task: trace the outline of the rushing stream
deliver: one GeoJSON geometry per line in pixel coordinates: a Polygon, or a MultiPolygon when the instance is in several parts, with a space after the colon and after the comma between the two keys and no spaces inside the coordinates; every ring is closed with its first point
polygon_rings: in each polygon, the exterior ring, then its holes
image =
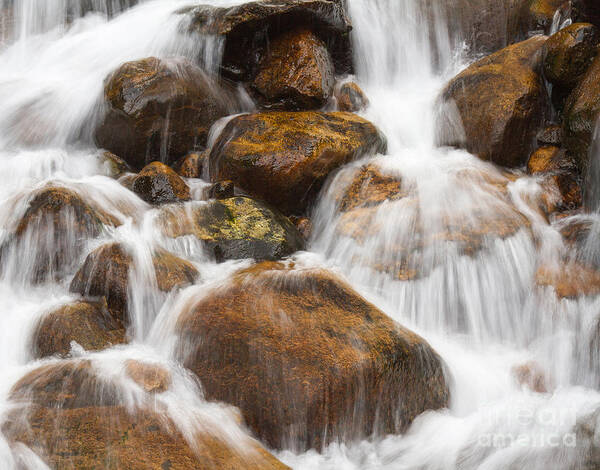
{"type": "MultiPolygon", "coordinates": [[[[600,395],[595,389],[600,380],[590,368],[589,338],[595,333],[600,297],[558,298],[550,287],[535,287],[534,276],[538,265],[556,263],[568,250],[559,234],[560,224],[550,224],[527,204],[541,193],[537,180],[517,172],[509,174],[461,150],[435,147],[436,99],[443,85],[467,63],[461,44],[447,26],[441,8],[427,17],[417,0],[348,0],[357,81],[372,103],[363,114],[383,131],[388,141],[388,155],[374,155],[346,166],[330,178],[313,212],[314,229],[307,252],[294,255],[298,264],[327,266],[344,276],[356,290],[394,319],[426,338],[447,364],[452,381],[450,409],[422,414],[405,434],[349,444],[332,444],[322,452],[276,451],[275,456],[295,469],[516,469],[581,468],[594,440],[600,395]],[[380,205],[363,240],[338,235],[343,220],[335,196],[366,161],[377,165],[384,173],[400,177],[410,196],[380,205]],[[471,256],[464,255],[455,239],[436,239],[435,234],[461,229],[476,232],[479,226],[498,217],[511,221],[517,210],[528,218],[529,227],[504,238],[485,234],[482,248],[471,256]],[[515,380],[515,366],[534,363],[545,373],[548,393],[535,393],[515,380]],[[371,268],[372,260],[406,268],[408,278],[371,268]],[[396,247],[412,246],[411,257],[396,247]],[[431,243],[414,244],[431,236],[431,243]]],[[[157,399],[185,436],[202,423],[241,448],[249,438],[232,409],[204,401],[199,386],[175,358],[174,318],[188,300],[251,262],[231,261],[216,264],[198,245],[165,239],[155,228],[155,210],[106,174],[90,135],[105,77],[122,62],[150,56],[200,58],[205,69],[215,70],[221,50],[218,40],[187,33],[175,11],[190,4],[189,0],[151,0],[133,6],[126,0],[92,0],[88,11],[82,11],[82,2],[67,0],[5,0],[3,11],[12,16],[0,54],[0,237],[6,237],[22,215],[33,193],[51,181],[98,203],[124,224],[105,232],[84,251],[88,252],[108,240],[123,242],[133,253],[129,307],[131,343],[97,353],[75,348],[72,355],[90,358],[108,379],[120,382],[131,405],[146,399],[123,377],[122,364],[132,358],[162,364],[173,376],[172,388],[157,399]],[[158,291],[150,251],[157,246],[165,248],[194,263],[201,275],[197,284],[172,295],[158,291]]],[[[11,409],[8,392],[18,379],[41,363],[32,359],[31,336],[39,318],[57,306],[75,298],[65,282],[32,283],[33,260],[60,245],[71,251],[73,243],[36,232],[3,256],[0,283],[0,417],[11,409]]],[[[45,464],[25,448],[11,448],[0,433],[0,469],[45,469],[45,464]]],[[[595,259],[600,255],[592,244],[577,255],[595,259]]],[[[72,250],[71,273],[81,264],[80,254],[72,250]]],[[[600,220],[591,231],[590,240],[597,240],[600,220]]],[[[595,222],[595,214],[574,216],[595,222]]],[[[199,192],[204,182],[189,182],[199,192]]]]}

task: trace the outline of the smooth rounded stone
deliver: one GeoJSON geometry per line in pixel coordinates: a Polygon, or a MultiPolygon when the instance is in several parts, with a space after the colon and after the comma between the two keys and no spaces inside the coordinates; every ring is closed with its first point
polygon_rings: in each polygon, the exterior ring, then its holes
{"type": "Polygon", "coordinates": [[[440,96],[441,109],[438,120],[438,144],[462,147],[481,158],[506,167],[518,167],[524,165],[532,150],[536,135],[550,107],[542,77],[538,72],[541,66],[541,50],[547,38],[543,36],[536,36],[530,39],[505,48],[474,63],[450,81],[440,96]]]}
{"type": "Polygon", "coordinates": [[[273,109],[304,110],[317,109],[323,106],[329,99],[333,92],[334,80],[334,66],[326,46],[311,30],[302,29],[287,32],[280,35],[271,42],[268,50],[262,58],[258,68],[258,72],[252,83],[252,87],[258,94],[259,100],[263,107],[273,109]]]}
{"type": "Polygon", "coordinates": [[[251,81],[254,77],[261,60],[268,52],[270,46],[277,37],[294,29],[307,29],[313,32],[326,44],[337,74],[351,73],[353,67],[350,34],[352,27],[342,0],[279,0],[275,2],[253,1],[229,7],[220,7],[205,5],[183,9],[179,12],[189,17],[190,31],[204,35],[216,35],[224,39],[225,43],[221,66],[221,73],[228,78],[241,81],[251,81]]]}
{"type": "Polygon", "coordinates": [[[204,244],[217,261],[250,258],[258,260],[278,260],[304,248],[304,241],[294,225],[286,217],[264,204],[246,197],[234,197],[229,199],[213,200],[199,204],[192,209],[175,207],[164,210],[158,219],[159,228],[166,235],[173,238],[188,236],[194,236],[204,244]]]}
{"type": "Polygon", "coordinates": [[[575,23],[561,30],[550,37],[546,42],[543,49],[544,59],[544,76],[553,84],[564,87],[574,87],[584,75],[597,54],[600,40],[600,33],[594,25],[587,23],[575,23]]]}
{"type": "Polygon", "coordinates": [[[117,179],[127,173],[131,173],[133,171],[131,167],[121,158],[114,154],[106,151],[101,153],[98,158],[103,169],[106,175],[113,178],[117,179]]]}
{"type": "Polygon", "coordinates": [[[298,268],[280,263],[265,262],[238,273],[226,283],[191,303],[178,320],[176,328],[180,336],[180,352],[185,366],[197,374],[209,399],[221,400],[239,407],[248,425],[261,440],[273,448],[320,449],[331,441],[360,439],[369,436],[403,432],[420,412],[447,407],[449,394],[442,360],[423,338],[397,324],[332,273],[319,268],[298,268]]]}
{"type": "Polygon", "coordinates": [[[233,182],[229,181],[219,181],[211,185],[208,191],[209,198],[220,199],[225,199],[229,198],[234,197],[235,188],[233,182]]]}
{"type": "Polygon", "coordinates": [[[125,371],[129,377],[148,393],[162,393],[168,390],[172,382],[172,378],[170,372],[166,369],[156,364],[150,364],[136,360],[128,359],[125,363],[125,371]]]}
{"type": "Polygon", "coordinates": [[[202,178],[204,164],[209,154],[205,151],[200,151],[198,152],[191,152],[177,161],[173,166],[173,168],[180,177],[187,178],[202,178]]]}
{"type": "Polygon", "coordinates": [[[583,174],[587,171],[590,154],[590,147],[600,112],[600,56],[596,56],[592,64],[588,69],[584,77],[570,95],[566,102],[563,113],[563,145],[575,159],[583,174]]]}
{"type": "MultiPolygon", "coordinates": [[[[87,257],[79,270],[75,275],[70,285],[70,291],[84,296],[105,297],[108,308],[121,321],[126,322],[129,282],[129,273],[133,259],[126,247],[118,243],[108,243],[91,252],[87,257]]],[[[161,291],[166,292],[192,284],[198,276],[198,272],[192,264],[164,250],[158,250],[153,253],[152,259],[158,287],[161,291]]]]}
{"type": "Polygon", "coordinates": [[[185,59],[159,59],[150,57],[123,64],[106,79],[104,92],[105,115],[95,128],[95,139],[98,146],[117,154],[136,170],[155,160],[172,163],[198,145],[205,145],[209,130],[214,122],[236,110],[236,105],[232,93],[221,84],[208,77],[201,69],[185,59]]]}
{"type": "Polygon", "coordinates": [[[41,282],[48,279],[60,279],[73,269],[87,241],[99,236],[106,227],[115,227],[121,224],[119,220],[90,201],[83,199],[76,191],[63,187],[50,185],[34,192],[25,212],[0,248],[0,256],[6,264],[6,258],[26,249],[32,257],[30,277],[33,282],[41,282]]]}
{"type": "Polygon", "coordinates": [[[339,111],[350,112],[357,112],[365,109],[369,104],[369,100],[361,88],[354,82],[346,82],[336,87],[334,93],[337,103],[337,108],[339,111]]]}
{"type": "Polygon", "coordinates": [[[540,266],[536,272],[535,277],[535,281],[538,286],[545,287],[552,287],[559,298],[576,298],[582,296],[595,296],[600,294],[600,272],[592,268],[576,262],[571,262],[556,266],[540,266]]]}
{"type": "Polygon", "coordinates": [[[177,173],[165,164],[158,162],[152,162],[141,170],[137,176],[133,181],[132,190],[146,202],[157,205],[187,201],[191,199],[190,194],[190,189],[177,173]]]}
{"type": "Polygon", "coordinates": [[[386,152],[386,141],[377,128],[370,122],[354,114],[338,112],[329,113],[317,112],[271,112],[236,116],[227,123],[214,145],[209,156],[210,176],[212,181],[229,180],[252,196],[270,203],[286,214],[301,215],[309,208],[330,173],[344,164],[367,155],[386,152]]]}
{"type": "Polygon", "coordinates": [[[33,345],[34,355],[37,359],[54,355],[67,356],[71,350],[71,342],[74,341],[86,350],[101,350],[117,344],[126,343],[125,329],[119,319],[113,317],[105,302],[72,302],[46,314],[42,317],[34,333],[33,345]]]}
{"type": "Polygon", "coordinates": [[[190,469],[205,470],[283,470],[288,468],[253,440],[248,437],[234,443],[219,435],[212,422],[200,422],[197,431],[184,437],[177,425],[163,410],[152,403],[138,403],[133,411],[121,397],[116,386],[97,376],[89,361],[64,361],[40,367],[27,374],[11,389],[10,398],[16,404],[0,429],[10,444],[24,443],[53,470],[70,468],[95,469],[110,461],[110,468],[138,470],[186,470],[190,469]]]}
{"type": "Polygon", "coordinates": [[[561,147],[563,137],[562,132],[562,126],[557,124],[555,125],[551,125],[543,129],[537,134],[536,138],[538,145],[543,146],[549,145],[554,146],[561,147]]]}

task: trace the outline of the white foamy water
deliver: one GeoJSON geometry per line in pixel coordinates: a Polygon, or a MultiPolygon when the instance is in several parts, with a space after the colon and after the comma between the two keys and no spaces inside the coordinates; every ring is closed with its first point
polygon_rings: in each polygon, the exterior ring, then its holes
{"type": "MultiPolygon", "coordinates": [[[[456,32],[446,29],[443,9],[426,13],[418,0],[347,0],[354,27],[356,78],[372,103],[363,114],[378,125],[387,136],[389,152],[348,165],[330,179],[314,212],[315,232],[307,254],[300,255],[300,261],[326,265],[344,275],[354,287],[393,318],[424,336],[441,355],[452,374],[450,409],[423,414],[403,436],[329,446],[321,453],[280,452],[276,456],[295,469],[514,469],[581,468],[594,441],[600,395],[594,388],[600,383],[589,349],[600,307],[600,298],[558,299],[552,289],[535,286],[534,276],[539,265],[557,263],[564,255],[596,260],[595,234],[600,228],[595,215],[581,216],[595,223],[580,253],[569,253],[557,229],[531,207],[541,191],[538,182],[521,174],[507,174],[461,150],[435,148],[435,100],[445,81],[464,66],[462,49],[450,50],[456,32]],[[400,179],[407,196],[372,209],[365,237],[341,228],[343,221],[335,199],[352,175],[367,162],[400,179]],[[533,362],[547,379],[547,393],[535,393],[515,381],[514,367],[533,362]],[[494,232],[478,236],[481,226],[499,221],[517,228],[502,238],[494,232]],[[480,245],[474,253],[466,253],[459,241],[464,231],[475,235],[480,245]],[[405,278],[378,266],[386,264],[405,268],[411,275],[405,278]]],[[[49,184],[68,188],[111,214],[122,225],[104,230],[98,238],[72,254],[69,276],[31,283],[34,258],[56,246],[51,222],[3,257],[0,287],[0,415],[10,410],[9,390],[18,379],[41,363],[32,359],[31,340],[36,323],[46,312],[75,298],[68,290],[69,280],[88,252],[108,241],[120,241],[134,260],[130,274],[129,327],[130,344],[91,354],[74,345],[73,356],[91,360],[97,375],[119,385],[127,408],[149,405],[166,413],[189,441],[197,430],[213,431],[243,452],[251,437],[238,423],[234,409],[203,400],[201,386],[174,360],[176,312],[250,261],[213,263],[194,239],[168,240],[155,229],[157,212],[104,173],[89,135],[105,77],[122,62],[152,55],[160,57],[187,57],[214,71],[222,44],[214,39],[189,35],[176,11],[190,1],[158,0],[144,2],[93,0],[84,12],[78,1],[63,0],[4,0],[4,9],[14,3],[13,26],[0,54],[0,237],[7,238],[35,193],[49,184]],[[159,292],[152,264],[152,253],[162,247],[192,262],[201,274],[196,284],[176,293],[159,292]],[[172,372],[173,385],[155,400],[125,376],[124,365],[128,358],[158,364],[172,372]]],[[[41,460],[23,447],[10,448],[0,434],[0,469],[46,468],[41,460]]]]}

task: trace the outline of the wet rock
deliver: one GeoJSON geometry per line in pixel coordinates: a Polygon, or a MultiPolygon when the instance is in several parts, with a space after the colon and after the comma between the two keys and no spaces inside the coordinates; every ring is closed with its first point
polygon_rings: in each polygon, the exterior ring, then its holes
{"type": "Polygon", "coordinates": [[[566,18],[565,13],[568,11],[567,0],[525,0],[521,9],[520,28],[522,33],[537,31],[541,31],[548,34],[552,26],[555,13],[559,10],[562,12],[563,18],[566,18]]]}
{"type": "Polygon", "coordinates": [[[282,470],[287,468],[249,437],[237,445],[218,436],[213,423],[201,423],[198,432],[184,437],[165,411],[152,405],[140,404],[130,412],[118,395],[116,387],[97,377],[88,361],[70,361],[43,366],[29,373],[14,386],[11,392],[11,399],[20,404],[31,400],[31,404],[18,406],[3,424],[2,431],[10,443],[22,443],[30,447],[53,470],[68,468],[95,468],[108,462],[112,468],[171,470],[195,469],[206,470],[217,468],[227,470],[249,469],[256,470],[282,470]]]}
{"type": "Polygon", "coordinates": [[[133,192],[133,184],[136,178],[137,178],[137,174],[135,173],[127,173],[118,178],[118,182],[124,187],[133,192]]]}
{"type": "Polygon", "coordinates": [[[576,298],[580,296],[594,296],[600,294],[600,272],[579,263],[574,262],[558,266],[543,266],[539,267],[536,273],[535,279],[538,286],[549,286],[553,287],[556,294],[559,298],[576,298]]]}
{"type": "Polygon", "coordinates": [[[259,94],[261,103],[264,107],[293,110],[307,110],[320,108],[326,103],[332,94],[334,83],[334,67],[328,51],[324,43],[314,34],[309,30],[294,30],[282,34],[273,40],[259,65],[258,72],[252,83],[253,88],[259,94]]]}
{"type": "Polygon", "coordinates": [[[312,233],[313,228],[312,223],[310,219],[306,217],[301,217],[291,216],[290,221],[297,227],[298,231],[304,240],[309,240],[312,233]]]}
{"type": "Polygon", "coordinates": [[[109,76],[105,82],[104,97],[106,108],[105,116],[95,130],[95,138],[98,145],[120,156],[135,169],[139,169],[151,161],[158,160],[170,163],[175,161],[197,145],[205,145],[209,129],[216,120],[234,111],[235,104],[230,92],[211,79],[198,67],[183,59],[159,59],[151,57],[125,63],[109,76]]]}
{"type": "Polygon", "coordinates": [[[125,174],[133,171],[129,165],[122,159],[116,155],[110,152],[102,152],[99,158],[101,165],[104,170],[106,175],[111,177],[117,179],[125,174]]]}
{"type": "Polygon", "coordinates": [[[564,87],[574,87],[584,75],[597,54],[597,48],[600,41],[600,33],[596,27],[588,23],[575,23],[561,30],[550,37],[543,46],[544,62],[544,76],[553,84],[564,87]]]}
{"type": "Polygon", "coordinates": [[[228,122],[214,145],[209,158],[211,181],[230,180],[253,196],[272,204],[286,214],[300,214],[306,211],[329,174],[338,167],[350,161],[375,152],[385,152],[386,146],[385,140],[376,127],[370,122],[351,113],[291,112],[273,112],[238,116],[228,122]]]}
{"type": "Polygon", "coordinates": [[[130,359],[125,362],[125,369],[128,376],[148,393],[161,393],[166,391],[170,387],[172,379],[169,371],[159,365],[146,363],[130,359]]]}
{"type": "Polygon", "coordinates": [[[346,184],[340,182],[344,189],[341,193],[336,195],[338,206],[340,211],[345,212],[353,209],[376,206],[386,201],[395,201],[408,195],[407,189],[402,187],[402,178],[398,175],[384,173],[378,165],[373,163],[369,163],[360,167],[351,175],[347,176],[346,184]]]}
{"type": "Polygon", "coordinates": [[[191,152],[176,162],[173,166],[173,168],[179,176],[186,178],[202,178],[204,163],[207,158],[207,152],[191,152]]]}
{"type": "Polygon", "coordinates": [[[255,75],[262,57],[266,54],[271,43],[281,34],[296,29],[306,28],[313,32],[325,43],[334,63],[336,73],[340,74],[352,72],[352,54],[350,36],[351,25],[342,1],[336,0],[279,0],[275,2],[256,1],[225,8],[204,5],[180,11],[190,17],[190,30],[204,34],[213,34],[224,38],[225,42],[221,71],[226,77],[237,80],[252,80],[255,75]]]}
{"type": "Polygon", "coordinates": [[[584,77],[568,98],[563,113],[563,124],[564,146],[575,159],[583,173],[587,170],[591,143],[600,111],[600,56],[596,56],[592,64],[588,69],[584,77]]]}
{"type": "Polygon", "coordinates": [[[366,108],[369,104],[369,100],[361,88],[353,82],[342,83],[339,87],[336,87],[334,94],[337,101],[337,107],[339,111],[350,112],[357,112],[366,108]]]}
{"type": "Polygon", "coordinates": [[[536,134],[544,119],[548,106],[547,94],[539,71],[541,64],[541,49],[547,39],[542,36],[538,36],[508,47],[476,62],[450,81],[441,94],[442,111],[438,124],[440,131],[438,140],[441,145],[450,145],[462,147],[484,160],[488,160],[500,165],[510,167],[517,167],[525,164],[532,150],[536,134]]]}
{"type": "MultiPolygon", "coordinates": [[[[129,279],[129,272],[133,261],[133,257],[124,246],[118,243],[108,243],[91,252],[87,257],[83,265],[75,275],[70,286],[70,291],[85,296],[104,297],[111,312],[122,321],[127,310],[129,279]]],[[[158,287],[164,293],[193,283],[199,274],[192,264],[174,255],[163,250],[158,250],[153,253],[152,259],[158,287]]]]}
{"type": "Polygon", "coordinates": [[[212,200],[195,206],[191,211],[180,208],[170,208],[162,213],[158,221],[161,230],[169,237],[193,236],[200,240],[217,260],[252,258],[258,260],[276,260],[289,255],[304,248],[304,241],[294,226],[288,219],[264,204],[245,197],[234,197],[221,200],[212,200]]]}
{"type": "Polygon", "coordinates": [[[538,145],[543,146],[549,145],[554,146],[560,147],[562,143],[562,126],[558,125],[551,125],[539,131],[536,137],[538,145]]]}
{"type": "Polygon", "coordinates": [[[213,184],[209,189],[208,194],[209,198],[220,199],[225,199],[229,198],[234,197],[234,186],[233,182],[229,181],[220,181],[213,184]]]}
{"type": "Polygon", "coordinates": [[[550,184],[557,188],[562,199],[555,204],[549,203],[549,212],[553,212],[557,210],[571,210],[580,207],[582,203],[581,179],[575,161],[567,155],[565,151],[556,146],[543,146],[536,150],[530,157],[527,167],[529,173],[543,178],[542,185],[550,184]]]}
{"type": "Polygon", "coordinates": [[[158,162],[153,162],[144,167],[133,181],[132,190],[144,200],[149,203],[158,205],[163,204],[187,201],[191,199],[190,194],[190,189],[177,173],[165,164],[158,162]]]}
{"type": "Polygon", "coordinates": [[[181,348],[184,364],[199,376],[208,398],[222,400],[239,407],[248,425],[264,442],[273,447],[320,448],[332,440],[402,432],[418,414],[426,410],[444,408],[448,402],[448,391],[441,359],[422,338],[397,324],[330,272],[320,269],[297,269],[277,263],[262,263],[238,274],[230,282],[190,305],[178,320],[177,329],[181,337],[181,348]]]}
{"type": "Polygon", "coordinates": [[[98,237],[107,226],[117,226],[121,223],[114,217],[91,202],[83,198],[75,191],[64,187],[47,186],[34,193],[25,212],[0,248],[0,254],[6,267],[6,258],[26,250],[32,260],[30,278],[34,281],[40,282],[47,279],[60,279],[72,269],[88,240],[98,237]]]}
{"type": "Polygon", "coordinates": [[[551,386],[545,372],[538,363],[531,361],[514,367],[512,370],[513,375],[518,384],[524,386],[537,393],[547,393],[551,386]]]}
{"type": "Polygon", "coordinates": [[[65,305],[45,315],[40,321],[36,329],[33,342],[34,356],[40,358],[54,355],[67,356],[71,350],[71,342],[75,341],[86,350],[101,350],[116,344],[125,343],[125,331],[120,321],[112,316],[104,302],[75,302],[65,305]]]}

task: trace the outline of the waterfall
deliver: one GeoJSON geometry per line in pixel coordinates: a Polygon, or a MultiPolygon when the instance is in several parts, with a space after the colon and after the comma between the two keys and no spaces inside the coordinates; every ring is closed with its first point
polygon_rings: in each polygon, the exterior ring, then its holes
{"type": "MultiPolygon", "coordinates": [[[[342,274],[354,289],[393,319],[425,338],[444,360],[451,378],[449,408],[420,414],[405,434],[345,443],[332,443],[321,451],[273,450],[277,458],[294,469],[413,469],[432,470],[581,468],[592,447],[600,397],[596,352],[589,353],[596,335],[600,296],[558,299],[550,287],[534,287],[539,266],[556,266],[565,256],[598,264],[598,214],[573,215],[561,223],[588,222],[591,234],[577,255],[564,242],[558,224],[551,225],[529,204],[542,193],[539,181],[522,173],[505,171],[462,150],[437,146],[435,118],[443,85],[473,60],[462,31],[457,31],[447,2],[424,2],[420,0],[346,0],[352,25],[354,77],[369,98],[370,106],[359,114],[377,125],[387,139],[387,155],[375,154],[347,164],[329,177],[311,214],[314,227],[306,251],[293,256],[295,263],[329,268],[342,274]],[[358,220],[340,205],[340,195],[366,166],[401,184],[403,196],[377,205],[359,205],[365,220],[358,220]],[[546,393],[535,393],[515,381],[515,373],[525,366],[544,371],[549,385],[546,393]],[[583,422],[589,433],[573,431],[583,422]]],[[[15,406],[9,395],[15,383],[38,366],[59,363],[65,359],[34,357],[32,338],[39,321],[50,312],[79,298],[68,289],[70,280],[92,251],[108,243],[118,243],[133,261],[128,280],[129,343],[93,353],[73,344],[73,361],[89,360],[100,379],[116,385],[128,411],[147,404],[175,423],[176,431],[192,442],[195,431],[213,431],[243,453],[256,443],[235,408],[205,399],[202,384],[179,362],[176,334],[178,314],[240,269],[250,266],[250,260],[216,262],[196,239],[165,237],[158,228],[159,211],[107,175],[91,133],[102,113],[101,102],[105,78],[122,63],[151,56],[162,58],[183,57],[215,74],[223,53],[223,39],[191,32],[180,11],[194,3],[187,0],[2,0],[0,26],[9,16],[11,25],[1,33],[0,54],[0,245],[9,239],[34,197],[49,186],[67,189],[89,204],[101,207],[117,224],[103,228],[93,241],[62,240],[53,220],[39,220],[29,228],[23,242],[0,252],[0,469],[48,469],[34,450],[10,444],[2,432],[3,423],[15,406]],[[194,284],[174,293],[160,291],[152,258],[164,249],[189,262],[200,273],[194,284]],[[149,397],[125,373],[130,359],[158,365],[171,373],[170,392],[149,397]],[[35,263],[59,249],[64,248],[69,280],[48,276],[36,282],[35,263]]],[[[212,145],[228,120],[215,123],[208,142],[212,145]]],[[[597,188],[588,190],[589,209],[597,210],[597,188]]],[[[189,183],[195,195],[203,194],[208,182],[189,183]]],[[[597,182],[599,158],[592,158],[591,173],[597,182]]],[[[206,201],[185,202],[188,213],[206,201]]],[[[210,0],[216,7],[244,2],[210,0]]],[[[73,213],[60,223],[76,224],[73,213]]],[[[564,17],[556,16],[556,28],[564,24],[564,17]]]]}

